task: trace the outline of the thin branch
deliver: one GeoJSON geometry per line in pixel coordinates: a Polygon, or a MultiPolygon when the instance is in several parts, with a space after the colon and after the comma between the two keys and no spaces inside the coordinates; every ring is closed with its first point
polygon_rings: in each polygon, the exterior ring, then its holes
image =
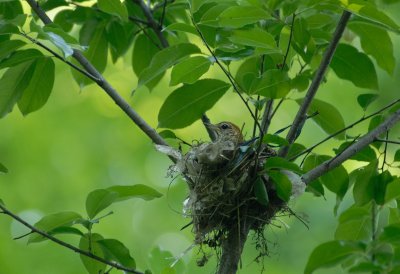
{"type": "Polygon", "coordinates": [[[242,101],[245,105],[249,112],[252,117],[257,124],[257,125],[259,129],[261,133],[263,131],[262,130],[261,126],[258,121],[256,116],[255,116],[248,103],[241,93],[233,78],[230,74],[221,63],[210,47],[206,41],[204,36],[198,27],[194,20],[193,16],[191,14],[191,18],[193,25],[200,36],[204,44],[216,63],[227,77],[231,84],[234,90],[238,95],[242,101]]]}
{"type": "MultiPolygon", "coordinates": [[[[157,3],[153,6],[152,11],[153,13],[157,11],[158,9],[163,7],[164,6],[164,2],[162,3],[157,3]]],[[[168,4],[171,4],[175,2],[175,0],[166,0],[164,1],[168,4]]]]}
{"type": "Polygon", "coordinates": [[[129,273],[142,274],[144,273],[126,267],[122,265],[105,259],[97,256],[87,251],[78,248],[70,244],[58,239],[51,235],[43,231],[36,228],[9,210],[2,204],[0,202],[0,209],[2,210],[1,214],[2,213],[9,216],[31,230],[31,231],[40,235],[58,244],[75,252],[105,264],[111,266],[115,268],[129,273]]]}
{"type": "Polygon", "coordinates": [[[382,142],[388,144],[396,144],[400,145],[400,141],[396,141],[390,140],[378,139],[378,138],[373,141],[375,142],[382,142]]]}
{"type": "Polygon", "coordinates": [[[143,0],[131,0],[135,3],[140,7],[142,11],[148,22],[149,26],[153,29],[159,40],[163,48],[165,48],[169,47],[169,44],[167,40],[161,31],[162,29],[162,25],[160,25],[156,22],[150,9],[144,2],[143,0]]]}
{"type": "Polygon", "coordinates": [[[324,77],[326,71],[331,61],[337,46],[342,35],[344,31],[348,21],[351,15],[351,13],[347,11],[343,11],[343,12],[333,36],[332,40],[329,45],[324,54],[323,58],[314,78],[295,118],[293,124],[288,133],[286,138],[289,142],[289,146],[286,146],[279,151],[279,156],[283,157],[287,155],[289,148],[290,144],[294,143],[294,142],[300,133],[305,122],[306,114],[313,99],[324,77]]]}
{"type": "Polygon", "coordinates": [[[159,21],[159,26],[161,26],[162,27],[164,22],[166,10],[167,2],[167,0],[164,0],[162,8],[162,13],[161,17],[159,21]]]}
{"type": "Polygon", "coordinates": [[[341,154],[334,157],[311,170],[302,176],[302,179],[305,184],[307,184],[316,179],[327,172],[338,166],[355,154],[374,141],[377,137],[386,132],[396,124],[400,119],[400,108],[390,116],[376,128],[360,138],[357,142],[343,150],[341,154]]]}
{"type": "Polygon", "coordinates": [[[266,103],[266,104],[263,115],[261,124],[262,130],[262,131],[265,135],[268,131],[271,121],[274,100],[273,99],[269,99],[266,103]]]}
{"type": "Polygon", "coordinates": [[[290,33],[288,44],[285,55],[284,56],[283,62],[282,65],[282,71],[285,66],[290,49],[292,39],[294,30],[293,31],[294,27],[294,23],[296,15],[297,14],[293,13],[292,20],[291,28],[290,33]]]}
{"type": "MultiPolygon", "coordinates": [[[[386,164],[387,150],[388,146],[388,142],[385,142],[384,145],[384,149],[383,153],[384,157],[382,163],[381,170],[383,173],[384,168],[386,164]]],[[[389,131],[387,131],[386,134],[386,141],[389,137],[389,131]]]]}
{"type": "MultiPolygon", "coordinates": [[[[381,113],[385,110],[400,102],[400,99],[399,99],[395,101],[382,108],[375,112],[369,115],[365,116],[364,116],[358,120],[344,128],[328,136],[319,142],[294,156],[289,159],[291,161],[295,160],[297,158],[302,155],[310,152],[318,146],[327,141],[344,132],[349,129],[366,120],[381,113]]],[[[380,139],[376,139],[373,141],[380,141],[380,139]]]]}
{"type": "MultiPolygon", "coordinates": [[[[95,81],[97,85],[101,87],[112,99],[128,116],[154,143],[161,145],[168,145],[162,137],[157,133],[155,129],[150,126],[129,104],[129,103],[122,98],[118,93],[86,58],[80,51],[74,49],[72,56],[77,60],[88,73],[95,77],[95,81]]],[[[39,5],[37,1],[33,0],[27,0],[27,2],[31,7],[36,14],[37,14],[44,24],[50,24],[53,22],[51,20],[39,5]]]]}

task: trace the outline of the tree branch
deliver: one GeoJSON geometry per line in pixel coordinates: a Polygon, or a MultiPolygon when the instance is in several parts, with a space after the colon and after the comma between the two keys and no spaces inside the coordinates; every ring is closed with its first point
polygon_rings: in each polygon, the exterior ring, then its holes
{"type": "MultiPolygon", "coordinates": [[[[98,86],[100,86],[112,99],[128,116],[154,143],[161,145],[168,145],[162,137],[157,133],[155,129],[150,126],[118,93],[97,70],[84,56],[80,51],[74,49],[72,56],[78,61],[87,72],[94,76],[96,80],[94,80],[98,86]]],[[[45,24],[49,24],[53,22],[51,20],[39,5],[37,1],[33,0],[27,0],[27,2],[42,21],[45,24]]]]}
{"type": "Polygon", "coordinates": [[[36,228],[9,210],[0,202],[0,209],[2,210],[0,213],[2,213],[9,216],[31,230],[31,231],[40,235],[58,244],[75,252],[105,264],[120,270],[130,273],[141,274],[145,274],[143,273],[126,267],[122,265],[105,259],[97,256],[87,251],[78,248],[70,244],[58,239],[51,235],[43,231],[36,228]]]}
{"type": "Polygon", "coordinates": [[[400,119],[400,109],[394,113],[386,119],[386,120],[373,130],[362,137],[356,142],[345,149],[338,155],[316,167],[302,176],[303,183],[307,184],[311,182],[332,169],[338,166],[361,150],[368,145],[373,142],[382,134],[386,132],[396,124],[400,119]]]}
{"type": "Polygon", "coordinates": [[[351,13],[347,11],[343,11],[343,12],[333,36],[332,40],[329,45],[325,52],[322,60],[320,65],[310,86],[300,108],[297,113],[292,126],[289,131],[286,138],[290,145],[282,148],[279,152],[279,156],[283,157],[287,155],[290,146],[296,139],[301,131],[303,126],[306,119],[306,115],[310,105],[324,77],[326,71],[331,61],[340,39],[343,33],[347,23],[351,15],[351,13]]]}

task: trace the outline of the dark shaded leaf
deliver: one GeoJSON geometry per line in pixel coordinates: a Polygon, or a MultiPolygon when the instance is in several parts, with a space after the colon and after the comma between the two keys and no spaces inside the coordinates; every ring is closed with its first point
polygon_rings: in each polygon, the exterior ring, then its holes
{"type": "Polygon", "coordinates": [[[6,41],[0,42],[0,60],[1,60],[8,57],[14,52],[21,47],[25,45],[26,45],[26,43],[20,40],[10,40],[6,41]]]}
{"type": "Polygon", "coordinates": [[[290,80],[286,72],[278,69],[272,69],[274,70],[269,70],[264,73],[261,80],[256,86],[256,87],[251,89],[251,93],[261,95],[270,98],[274,99],[281,98],[285,97],[290,90],[290,80]]]}
{"type": "Polygon", "coordinates": [[[126,6],[122,4],[120,0],[99,0],[97,1],[99,9],[107,13],[118,16],[119,17],[123,20],[127,21],[128,19],[128,12],[126,6]]]}
{"type": "Polygon", "coordinates": [[[369,105],[377,99],[378,99],[379,95],[377,94],[362,94],[358,96],[357,99],[358,104],[361,106],[364,111],[368,108],[369,105]]]}
{"type": "Polygon", "coordinates": [[[277,169],[288,170],[301,174],[304,173],[298,165],[292,162],[291,162],[284,158],[278,157],[271,157],[266,160],[264,167],[267,170],[277,169]]]}
{"type": "Polygon", "coordinates": [[[159,134],[162,138],[167,139],[176,139],[177,137],[173,131],[169,130],[161,130],[163,131],[159,132],[159,134]]]}
{"type": "Polygon", "coordinates": [[[263,143],[277,145],[277,146],[281,146],[288,145],[289,144],[287,140],[284,138],[277,135],[270,134],[266,134],[263,138],[263,143]]]}
{"type": "Polygon", "coordinates": [[[268,174],[272,179],[275,186],[278,197],[287,203],[290,199],[291,194],[292,192],[292,184],[290,180],[289,180],[287,176],[278,171],[272,171],[268,172],[268,174]]]}
{"type": "Polygon", "coordinates": [[[400,244],[400,223],[394,223],[396,224],[392,224],[385,227],[382,233],[379,238],[381,241],[386,242],[392,244],[400,244]]]}
{"type": "Polygon", "coordinates": [[[136,268],[136,264],[135,260],[131,257],[129,250],[123,243],[117,240],[113,239],[100,239],[102,240],[97,240],[97,242],[103,250],[104,253],[106,257],[107,258],[117,262],[124,266],[129,268],[134,269],[136,268]]]}
{"type": "Polygon", "coordinates": [[[377,161],[373,161],[366,166],[361,168],[356,171],[356,180],[354,184],[353,191],[353,195],[356,205],[361,206],[366,204],[371,201],[374,197],[374,184],[373,179],[377,173],[377,167],[378,163],[377,161]]]}
{"type": "Polygon", "coordinates": [[[39,50],[33,49],[28,49],[24,50],[19,50],[10,55],[10,57],[0,62],[0,69],[2,69],[8,67],[13,67],[22,63],[30,61],[34,61],[33,60],[44,56],[39,50]]]}
{"type": "MultiPolygon", "coordinates": [[[[377,159],[376,152],[369,146],[367,146],[361,150],[354,155],[349,158],[354,160],[368,162],[374,161],[377,159]]],[[[338,154],[339,154],[353,143],[351,142],[343,142],[338,149],[334,149],[335,153],[338,154]]]]}
{"type": "Polygon", "coordinates": [[[388,203],[394,199],[398,199],[400,196],[400,179],[398,178],[397,178],[388,183],[387,187],[386,188],[385,199],[385,203],[388,203]]]}
{"type": "Polygon", "coordinates": [[[260,204],[267,206],[269,202],[269,199],[267,190],[263,180],[260,178],[259,178],[255,181],[254,186],[254,193],[257,200],[260,204]]]}
{"type": "Polygon", "coordinates": [[[0,164],[0,172],[3,173],[8,173],[8,169],[1,163],[0,164]]]}
{"type": "Polygon", "coordinates": [[[167,98],[162,106],[158,115],[159,127],[164,127],[173,129],[186,127],[196,121],[220,99],[225,93],[229,89],[230,85],[222,81],[213,79],[203,79],[191,84],[186,84],[172,92],[167,98]]]}

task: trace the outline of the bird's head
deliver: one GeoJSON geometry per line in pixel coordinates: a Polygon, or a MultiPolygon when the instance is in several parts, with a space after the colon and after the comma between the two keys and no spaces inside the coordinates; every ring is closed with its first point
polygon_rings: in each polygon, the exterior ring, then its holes
{"type": "Polygon", "coordinates": [[[236,145],[237,145],[242,142],[243,142],[243,136],[241,131],[239,127],[234,124],[230,122],[229,122],[224,121],[216,124],[208,124],[207,127],[213,131],[216,135],[217,136],[217,140],[215,141],[231,141],[236,145]]]}

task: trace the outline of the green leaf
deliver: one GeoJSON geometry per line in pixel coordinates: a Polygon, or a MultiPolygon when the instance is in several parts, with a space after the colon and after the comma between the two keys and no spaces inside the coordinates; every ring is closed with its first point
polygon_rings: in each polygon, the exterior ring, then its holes
{"type": "Polygon", "coordinates": [[[306,148],[304,145],[297,143],[293,143],[290,147],[287,156],[287,158],[290,159],[293,157],[297,156],[297,155],[307,149],[306,148]]]}
{"type": "Polygon", "coordinates": [[[369,105],[377,99],[378,99],[379,95],[377,94],[362,94],[358,96],[357,99],[358,104],[359,104],[365,112],[369,105]]]}
{"type": "Polygon", "coordinates": [[[5,59],[0,62],[0,69],[2,69],[8,67],[12,67],[20,64],[26,62],[31,61],[33,60],[44,56],[39,50],[33,49],[27,49],[25,50],[19,50],[10,55],[9,58],[5,59]]]}
{"type": "Polygon", "coordinates": [[[196,35],[198,35],[198,33],[194,27],[188,24],[179,22],[177,22],[169,25],[163,30],[166,31],[180,31],[193,34],[196,35]]]}
{"type": "Polygon", "coordinates": [[[259,177],[255,182],[254,185],[254,193],[257,200],[260,204],[267,206],[269,203],[269,199],[267,190],[263,180],[259,177]]]}
{"type": "Polygon", "coordinates": [[[26,45],[26,43],[20,40],[10,40],[6,41],[0,42],[0,60],[1,60],[8,57],[14,52],[21,47],[25,45],[26,45]]]}
{"type": "Polygon", "coordinates": [[[10,68],[5,72],[0,80],[0,118],[3,117],[10,112],[15,104],[20,98],[22,96],[23,92],[28,85],[34,72],[34,65],[31,64],[31,62],[26,62],[10,68]]]}
{"type": "Polygon", "coordinates": [[[194,56],[196,57],[191,57],[174,66],[171,72],[171,76],[170,85],[176,85],[180,83],[187,83],[192,84],[205,73],[207,72],[211,64],[209,59],[202,56],[194,56]]]}
{"type": "Polygon", "coordinates": [[[173,45],[156,53],[153,57],[151,62],[149,66],[142,71],[139,76],[138,84],[138,88],[146,84],[160,75],[166,70],[186,57],[191,54],[200,52],[200,50],[196,45],[183,43],[181,44],[173,45]]]}
{"type": "Polygon", "coordinates": [[[142,184],[135,184],[137,185],[127,186],[113,186],[106,189],[106,190],[110,192],[117,193],[117,196],[115,201],[121,201],[133,198],[140,198],[147,201],[152,200],[156,198],[162,197],[162,194],[150,187],[142,184]]]}
{"type": "Polygon", "coordinates": [[[363,252],[363,248],[351,242],[341,241],[331,241],[318,245],[312,252],[307,263],[304,273],[307,274],[311,274],[317,269],[325,267],[331,267],[339,264],[355,254],[363,252]]]}
{"type": "Polygon", "coordinates": [[[380,173],[376,176],[373,179],[374,189],[373,193],[376,204],[380,205],[384,205],[385,203],[385,198],[388,184],[392,182],[393,181],[393,177],[390,173],[389,171],[385,170],[385,171],[380,173]]]}
{"type": "MultiPolygon", "coordinates": [[[[349,177],[348,173],[345,168],[341,165],[326,173],[319,178],[322,183],[331,191],[335,193],[341,199],[343,198],[347,191],[349,186],[349,177]]],[[[321,164],[331,159],[331,157],[326,155],[317,155],[317,161],[321,164]]]]}
{"type": "Polygon", "coordinates": [[[1,163],[0,164],[0,172],[3,173],[8,173],[8,169],[1,163]]]}
{"type": "Polygon", "coordinates": [[[398,199],[400,196],[400,179],[398,178],[394,180],[390,182],[389,182],[386,188],[385,199],[384,197],[385,203],[388,203],[395,199],[398,199]]]}
{"type": "MultiPolygon", "coordinates": [[[[142,71],[149,66],[150,63],[153,57],[154,56],[160,51],[158,47],[145,35],[144,34],[140,34],[136,39],[132,55],[132,66],[133,70],[138,77],[142,71]]],[[[153,40],[154,39],[156,38],[151,36],[153,40]]]]}
{"type": "Polygon", "coordinates": [[[267,32],[259,28],[255,28],[248,30],[237,30],[233,31],[231,35],[228,39],[232,42],[241,45],[249,46],[259,48],[267,50],[266,53],[281,53],[280,49],[278,48],[275,40],[273,36],[267,32]]]}
{"type": "Polygon", "coordinates": [[[210,109],[225,93],[229,89],[230,85],[222,81],[214,79],[203,79],[191,84],[186,84],[172,92],[167,98],[162,106],[158,115],[159,127],[164,127],[173,129],[186,127],[194,122],[201,117],[203,113],[210,109]]]}
{"type": "MultiPolygon", "coordinates": [[[[367,162],[375,161],[377,159],[376,152],[370,146],[366,146],[366,147],[362,149],[354,155],[350,157],[350,159],[367,162]]],[[[351,142],[343,142],[338,149],[334,149],[335,153],[338,154],[339,154],[353,143],[351,142]]]]}
{"type": "Polygon", "coordinates": [[[355,174],[356,178],[353,189],[353,195],[356,205],[361,206],[366,204],[371,201],[374,197],[374,186],[373,179],[377,173],[377,169],[378,161],[374,161],[367,165],[357,170],[355,174]]]}
{"type": "Polygon", "coordinates": [[[392,244],[396,244],[396,245],[400,244],[400,223],[395,223],[385,227],[379,238],[380,241],[386,242],[392,244]]]}
{"type": "Polygon", "coordinates": [[[358,51],[355,47],[345,44],[339,44],[337,48],[334,56],[330,65],[331,67],[339,78],[351,81],[355,86],[362,88],[366,88],[378,90],[378,83],[377,76],[374,65],[367,55],[363,53],[358,51]]]}
{"type": "MultiPolygon", "coordinates": [[[[175,258],[171,252],[164,250],[163,250],[159,248],[161,247],[157,246],[153,248],[149,254],[149,262],[153,273],[170,273],[171,269],[170,265],[174,262],[175,258]]],[[[180,260],[175,264],[174,269],[176,269],[176,273],[185,273],[185,267],[182,261],[180,260]]]]}
{"type": "MultiPolygon", "coordinates": [[[[340,130],[346,127],[345,126],[344,120],[342,116],[338,110],[332,105],[328,103],[318,99],[314,99],[311,104],[308,111],[308,115],[314,114],[316,111],[318,114],[312,118],[326,133],[331,134],[335,133],[340,130]]],[[[333,138],[340,139],[344,139],[345,135],[345,132],[342,132],[333,138]]],[[[299,99],[295,101],[300,105],[304,99],[299,99]]]]}
{"type": "Polygon", "coordinates": [[[362,48],[365,53],[373,56],[379,66],[387,72],[388,74],[393,75],[394,70],[396,62],[393,51],[393,44],[389,35],[386,30],[383,29],[364,22],[353,21],[349,25],[350,30],[356,33],[360,38],[362,48]]]}
{"type": "Polygon", "coordinates": [[[394,161],[395,162],[400,162],[400,149],[399,149],[395,152],[394,161]]]}
{"type": "MultiPolygon", "coordinates": [[[[104,254],[102,246],[97,242],[104,239],[100,234],[94,233],[91,234],[86,234],[81,237],[79,244],[79,248],[83,250],[88,251],[93,254],[99,257],[104,258],[104,254]]],[[[106,266],[105,264],[86,256],[81,254],[80,257],[82,262],[89,274],[97,274],[104,273],[106,266]]]]}
{"type": "Polygon", "coordinates": [[[119,0],[99,0],[97,1],[99,9],[107,13],[118,16],[119,17],[123,20],[128,21],[128,12],[126,6],[119,0]]]}
{"type": "Polygon", "coordinates": [[[83,236],[84,234],[78,229],[73,227],[67,226],[60,226],[62,227],[58,227],[48,232],[50,235],[63,234],[69,234],[83,236]]]}
{"type": "Polygon", "coordinates": [[[263,143],[276,145],[279,146],[284,146],[289,144],[288,141],[284,138],[277,135],[269,134],[265,134],[263,138],[263,143]]]}
{"type": "Polygon", "coordinates": [[[125,26],[121,24],[121,22],[113,20],[115,21],[109,21],[106,28],[106,34],[110,47],[112,60],[114,64],[118,58],[125,54],[128,49],[130,48],[133,36],[130,32],[134,29],[127,30],[125,26]]]}
{"type": "Polygon", "coordinates": [[[300,17],[297,17],[295,20],[293,28],[293,37],[295,42],[297,42],[302,49],[307,46],[311,37],[311,36],[308,30],[308,26],[307,22],[304,18],[300,17]]]}
{"type": "Polygon", "coordinates": [[[335,232],[335,240],[369,240],[371,236],[371,216],[369,208],[357,207],[351,207],[342,213],[339,218],[339,223],[337,228],[335,232]]]}
{"type": "Polygon", "coordinates": [[[268,13],[261,9],[257,7],[249,6],[234,6],[229,8],[222,12],[218,18],[220,27],[226,27],[239,28],[249,24],[255,23],[261,20],[265,20],[271,17],[268,13]]]}
{"type": "MultiPolygon", "coordinates": [[[[72,212],[61,212],[53,214],[52,214],[45,216],[34,225],[34,227],[38,229],[46,232],[50,232],[57,228],[66,226],[70,226],[74,224],[74,222],[82,218],[78,213],[72,212]]],[[[28,243],[33,243],[40,242],[47,239],[42,236],[38,234],[31,234],[28,240],[28,243]]]]}
{"type": "Polygon", "coordinates": [[[26,115],[43,107],[47,101],[50,95],[53,88],[54,81],[55,75],[55,67],[53,59],[49,57],[45,57],[43,58],[38,58],[34,63],[34,72],[29,83],[22,96],[18,101],[18,106],[22,114],[26,115]]]}
{"type": "Polygon", "coordinates": [[[267,171],[269,170],[276,169],[289,170],[294,172],[300,174],[304,173],[298,165],[284,158],[280,157],[271,157],[265,160],[267,161],[265,162],[264,167],[267,171]]]}
{"type": "Polygon", "coordinates": [[[286,72],[281,70],[276,69],[272,69],[265,72],[262,77],[261,81],[259,81],[255,88],[251,88],[251,93],[264,96],[268,98],[275,99],[281,98],[285,97],[290,90],[290,80],[286,72]]]}
{"type": "Polygon", "coordinates": [[[119,263],[124,266],[129,268],[134,269],[136,268],[136,264],[134,259],[131,256],[129,250],[124,244],[117,240],[113,239],[103,239],[101,240],[97,240],[98,245],[99,244],[103,251],[107,259],[110,259],[119,263]]]}
{"type": "Polygon", "coordinates": [[[268,174],[272,179],[275,186],[278,197],[284,201],[287,202],[289,201],[292,193],[292,184],[288,177],[280,172],[278,171],[269,171],[268,174]]]}
{"type": "Polygon", "coordinates": [[[177,139],[177,137],[173,131],[169,130],[163,130],[159,132],[159,134],[162,138],[167,139],[177,139]]]}
{"type": "Polygon", "coordinates": [[[104,189],[98,189],[89,193],[86,200],[86,210],[89,217],[89,218],[93,219],[96,215],[104,209],[111,205],[114,201],[115,202],[118,197],[118,193],[104,189]]]}

